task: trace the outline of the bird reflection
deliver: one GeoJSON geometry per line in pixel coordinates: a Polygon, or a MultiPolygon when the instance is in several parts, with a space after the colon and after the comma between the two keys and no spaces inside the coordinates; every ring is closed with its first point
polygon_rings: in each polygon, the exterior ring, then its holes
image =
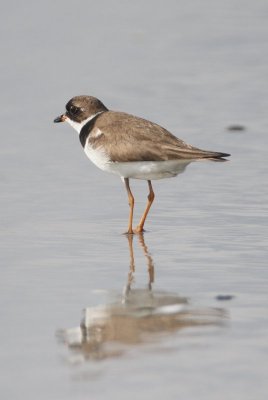
{"type": "Polygon", "coordinates": [[[149,252],[142,233],[136,236],[146,260],[148,275],[146,288],[133,288],[135,277],[135,260],[133,244],[134,235],[127,235],[130,265],[126,284],[122,293],[115,295],[111,301],[95,307],[86,307],[80,326],[75,328],[63,330],[58,333],[59,338],[70,348],[77,351],[79,355],[79,361],[92,360],[99,360],[124,355],[131,346],[143,343],[147,344],[159,342],[164,336],[188,327],[215,325],[221,324],[226,315],[224,309],[214,308],[193,308],[189,303],[188,299],[171,292],[155,290],[152,288],[155,276],[153,259],[149,252]]]}

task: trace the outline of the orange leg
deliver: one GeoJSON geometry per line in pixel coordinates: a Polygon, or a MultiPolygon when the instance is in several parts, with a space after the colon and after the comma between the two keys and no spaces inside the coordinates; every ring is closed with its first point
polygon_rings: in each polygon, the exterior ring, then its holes
{"type": "Polygon", "coordinates": [[[134,201],[134,197],[131,191],[129,184],[129,178],[124,178],[124,181],[128,196],[129,203],[130,209],[129,217],[128,230],[126,233],[129,234],[134,234],[132,226],[133,219],[134,201]]]}
{"type": "Polygon", "coordinates": [[[143,226],[144,228],[145,221],[149,212],[151,206],[154,200],[155,196],[154,192],[153,191],[152,185],[150,180],[148,180],[149,192],[147,205],[145,210],[137,227],[135,230],[135,233],[139,233],[144,231],[143,226]]]}

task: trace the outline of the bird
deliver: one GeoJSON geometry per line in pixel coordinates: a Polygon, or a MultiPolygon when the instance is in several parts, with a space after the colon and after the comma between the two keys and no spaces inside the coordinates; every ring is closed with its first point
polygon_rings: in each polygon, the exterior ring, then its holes
{"type": "Polygon", "coordinates": [[[146,219],[155,197],[151,180],[174,177],[183,172],[189,163],[202,160],[225,161],[230,154],[219,152],[203,150],[186,143],[161,126],[148,120],[123,112],[110,110],[96,97],[84,95],[79,95],[70,99],[65,106],[66,111],[54,119],[54,123],[67,122],[78,132],[80,141],[86,155],[94,164],[102,170],[120,176],[125,185],[130,209],[129,211],[128,226],[126,234],[139,234],[143,232],[146,219]],[[146,207],[136,228],[133,228],[133,216],[135,200],[130,187],[129,179],[136,179],[147,180],[149,191],[146,207]]]}

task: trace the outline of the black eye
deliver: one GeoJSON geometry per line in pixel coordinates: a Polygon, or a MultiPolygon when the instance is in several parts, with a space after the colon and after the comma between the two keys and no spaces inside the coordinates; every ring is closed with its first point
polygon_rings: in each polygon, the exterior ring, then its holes
{"type": "Polygon", "coordinates": [[[79,109],[79,108],[73,105],[71,105],[70,109],[70,113],[74,115],[78,113],[79,109]]]}

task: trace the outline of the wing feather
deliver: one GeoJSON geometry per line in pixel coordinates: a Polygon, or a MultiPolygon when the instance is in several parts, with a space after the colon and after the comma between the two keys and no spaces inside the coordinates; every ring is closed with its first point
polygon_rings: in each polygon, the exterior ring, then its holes
{"type": "Polygon", "coordinates": [[[199,149],[188,144],[175,136],[161,126],[149,121],[125,113],[109,111],[102,114],[98,117],[92,131],[97,128],[102,134],[96,137],[89,135],[89,141],[93,147],[97,147],[101,146],[108,155],[111,161],[118,162],[145,161],[161,161],[205,158],[218,159],[229,155],[228,154],[209,151],[199,149]]]}

